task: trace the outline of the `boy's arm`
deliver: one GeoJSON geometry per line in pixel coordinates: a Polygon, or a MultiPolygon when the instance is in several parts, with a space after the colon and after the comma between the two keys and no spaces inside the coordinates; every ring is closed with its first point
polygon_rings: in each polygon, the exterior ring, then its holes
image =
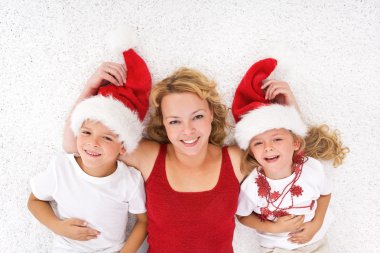
{"type": "Polygon", "coordinates": [[[137,221],[136,222],[124,246],[120,252],[121,253],[133,253],[137,252],[137,251],[145,239],[147,234],[147,218],[146,213],[142,213],[140,214],[136,214],[137,221]]]}
{"type": "Polygon", "coordinates": [[[296,231],[300,228],[304,220],[304,216],[297,216],[289,215],[278,218],[275,222],[269,221],[268,220],[262,221],[256,214],[252,213],[251,215],[247,216],[237,216],[238,220],[244,225],[254,229],[260,232],[274,233],[278,233],[296,231]]]}
{"type": "Polygon", "coordinates": [[[291,242],[301,244],[306,243],[312,239],[314,235],[318,232],[321,227],[323,223],[326,212],[331,198],[331,194],[327,195],[321,195],[317,201],[317,208],[315,212],[314,218],[310,221],[303,224],[301,227],[300,231],[292,233],[290,235],[289,239],[291,242]]]}
{"type": "Polygon", "coordinates": [[[76,240],[84,241],[96,238],[99,233],[98,231],[88,227],[86,222],[82,220],[73,218],[62,220],[59,219],[54,212],[51,206],[47,201],[43,201],[38,199],[31,192],[28,202],[28,208],[35,218],[52,231],[57,234],[71,239],[76,240]]]}

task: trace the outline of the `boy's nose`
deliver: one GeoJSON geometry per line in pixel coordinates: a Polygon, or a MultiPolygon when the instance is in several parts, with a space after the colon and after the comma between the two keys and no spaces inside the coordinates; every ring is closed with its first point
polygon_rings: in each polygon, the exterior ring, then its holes
{"type": "Polygon", "coordinates": [[[99,142],[98,138],[94,137],[92,138],[90,138],[89,143],[90,145],[94,147],[98,147],[99,146],[99,142]]]}

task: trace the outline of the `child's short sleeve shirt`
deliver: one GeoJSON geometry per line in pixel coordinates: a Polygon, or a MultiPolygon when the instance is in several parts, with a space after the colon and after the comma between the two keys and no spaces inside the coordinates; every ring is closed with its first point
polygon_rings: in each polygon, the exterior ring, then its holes
{"type": "MultiPolygon", "coordinates": [[[[295,185],[300,186],[302,190],[301,194],[293,197],[289,194],[275,202],[274,204],[283,208],[293,206],[295,207],[287,210],[288,214],[301,215],[305,215],[305,222],[312,220],[317,206],[316,202],[321,195],[327,195],[331,193],[332,189],[332,185],[330,181],[326,176],[322,164],[318,161],[308,156],[308,159],[303,166],[302,172],[300,177],[297,181],[295,185]],[[315,203],[310,207],[312,200],[315,203]],[[304,206],[307,208],[302,208],[304,206]]],[[[236,214],[240,216],[248,216],[253,212],[260,215],[262,208],[268,207],[266,198],[259,196],[256,181],[259,175],[256,169],[244,180],[241,186],[237,210],[236,214]]],[[[288,236],[286,233],[282,234],[258,233],[259,244],[268,248],[280,247],[278,248],[293,249],[304,245],[293,244],[287,241],[288,236]]],[[[280,194],[294,178],[293,174],[286,178],[278,180],[273,180],[266,178],[271,188],[271,192],[278,191],[280,194]]],[[[318,232],[308,244],[320,239],[324,236],[333,218],[331,213],[328,208],[322,228],[318,232]]],[[[274,206],[269,206],[270,211],[274,211],[274,206]]]]}
{"type": "Polygon", "coordinates": [[[102,233],[95,239],[87,241],[77,241],[62,237],[56,236],[54,244],[54,249],[62,249],[87,252],[97,250],[105,250],[101,252],[114,252],[120,250],[124,243],[128,218],[128,212],[137,214],[146,212],[144,182],[140,172],[133,168],[127,167],[123,162],[118,162],[116,171],[111,175],[104,177],[93,177],[85,173],[78,165],[73,154],[61,154],[51,160],[47,169],[36,176],[30,181],[32,192],[38,199],[45,201],[54,201],[56,204],[55,211],[59,219],[74,218],[81,219],[87,221],[89,227],[96,229],[102,233]]]}

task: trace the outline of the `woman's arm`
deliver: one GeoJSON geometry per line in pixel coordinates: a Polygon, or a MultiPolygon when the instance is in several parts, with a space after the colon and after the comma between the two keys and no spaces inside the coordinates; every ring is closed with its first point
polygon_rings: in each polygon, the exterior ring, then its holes
{"type": "Polygon", "coordinates": [[[136,214],[137,221],[136,222],[124,246],[120,252],[121,253],[133,253],[137,252],[137,251],[145,239],[147,234],[147,218],[146,213],[141,213],[143,214],[136,214]]]}
{"type": "Polygon", "coordinates": [[[231,161],[235,174],[240,184],[247,175],[242,172],[240,168],[242,156],[243,154],[242,150],[239,147],[235,146],[229,146],[228,149],[228,151],[231,161]]]}

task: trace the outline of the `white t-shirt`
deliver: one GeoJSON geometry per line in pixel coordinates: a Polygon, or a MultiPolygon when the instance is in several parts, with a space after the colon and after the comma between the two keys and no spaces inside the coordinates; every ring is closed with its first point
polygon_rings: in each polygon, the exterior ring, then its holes
{"type": "Polygon", "coordinates": [[[94,177],[87,174],[80,168],[75,159],[73,154],[61,154],[52,159],[47,169],[36,176],[30,182],[32,191],[36,198],[45,201],[51,201],[56,202],[55,212],[59,219],[74,218],[78,218],[88,222],[88,226],[97,230],[101,233],[97,238],[87,241],[78,241],[55,235],[53,248],[53,252],[58,252],[64,250],[75,252],[117,252],[122,248],[126,239],[126,232],[128,217],[128,212],[136,214],[146,212],[144,182],[140,173],[136,169],[127,167],[124,163],[118,161],[117,168],[113,174],[105,177],[94,177]]]}
{"type": "MultiPolygon", "coordinates": [[[[296,207],[309,206],[314,199],[315,202],[313,207],[301,208],[293,208],[286,211],[290,214],[301,215],[305,215],[304,223],[313,219],[317,205],[317,201],[320,195],[327,195],[331,193],[332,187],[330,182],[325,175],[323,166],[320,162],[308,156],[308,160],[304,164],[300,178],[296,181],[295,185],[302,187],[302,195],[298,196],[293,196],[293,206],[296,207]]],[[[259,196],[258,191],[258,187],[255,181],[258,176],[257,170],[254,170],[245,180],[241,186],[237,211],[236,215],[243,216],[247,216],[254,212],[261,215],[260,208],[268,206],[265,198],[259,196]]],[[[323,238],[333,220],[332,213],[328,207],[323,224],[318,232],[314,236],[312,240],[305,244],[295,244],[288,241],[288,233],[262,233],[257,231],[257,237],[260,245],[267,248],[274,248],[293,249],[305,246],[313,243],[323,238]]],[[[271,188],[271,192],[278,191],[281,193],[286,186],[294,179],[295,173],[286,178],[278,180],[274,180],[266,178],[271,188]]],[[[291,206],[292,202],[291,194],[289,192],[280,204],[281,198],[274,203],[283,208],[291,206]]],[[[272,211],[276,208],[270,205],[268,210],[272,211]]]]}

